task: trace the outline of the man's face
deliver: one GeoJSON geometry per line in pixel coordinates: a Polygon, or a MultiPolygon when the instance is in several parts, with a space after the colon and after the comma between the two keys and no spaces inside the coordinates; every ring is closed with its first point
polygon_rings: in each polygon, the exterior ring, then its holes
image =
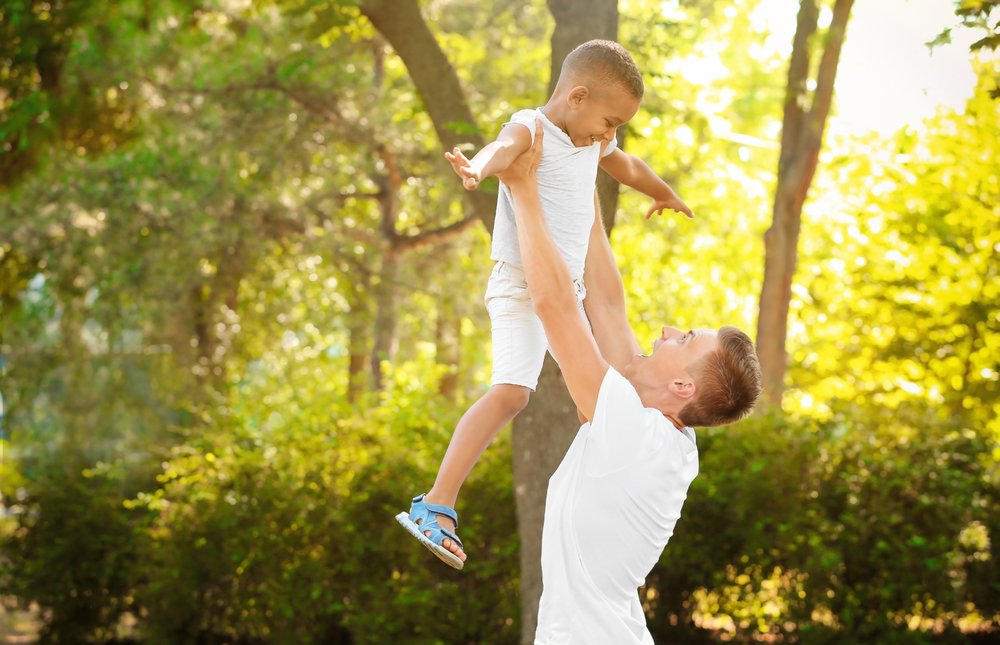
{"type": "Polygon", "coordinates": [[[666,370],[665,376],[681,372],[686,372],[688,367],[719,348],[717,331],[705,329],[694,329],[684,332],[674,327],[662,327],[661,336],[654,341],[652,359],[657,366],[657,370],[666,370]]]}
{"type": "Polygon", "coordinates": [[[566,123],[568,133],[574,145],[580,147],[586,147],[596,142],[611,141],[617,128],[631,119],[638,110],[640,101],[622,88],[615,86],[589,93],[580,100],[572,103],[573,107],[566,123]]]}

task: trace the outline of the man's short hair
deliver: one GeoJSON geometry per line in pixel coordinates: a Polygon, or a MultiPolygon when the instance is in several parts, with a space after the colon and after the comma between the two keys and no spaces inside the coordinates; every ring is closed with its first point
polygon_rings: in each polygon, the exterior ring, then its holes
{"type": "Polygon", "coordinates": [[[597,87],[589,87],[593,92],[615,83],[638,99],[643,98],[644,86],[641,75],[632,57],[626,49],[614,41],[595,39],[579,45],[566,56],[561,69],[560,78],[585,79],[594,83],[597,87]]]}
{"type": "Polygon", "coordinates": [[[745,333],[734,327],[726,326],[719,329],[718,338],[719,348],[702,359],[692,371],[696,386],[696,394],[679,412],[679,420],[687,426],[709,427],[735,422],[749,415],[762,389],[762,379],[759,361],[753,343],[745,333]]]}

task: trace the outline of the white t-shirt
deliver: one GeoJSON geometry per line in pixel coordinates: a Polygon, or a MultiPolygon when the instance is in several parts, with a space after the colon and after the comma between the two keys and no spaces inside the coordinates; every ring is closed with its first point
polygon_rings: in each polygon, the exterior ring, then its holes
{"type": "Polygon", "coordinates": [[[672,534],[689,487],[698,472],[698,453],[692,428],[679,430],[656,409],[644,408],[633,386],[613,368],[609,368],[600,388],[593,421],[582,426],[557,471],[550,477],[544,517],[541,560],[543,587],[534,645],[653,645],[637,591],[660,556],[672,534]]]}
{"type": "MultiPolygon", "coordinates": [[[[544,145],[541,160],[536,172],[540,198],[550,234],[570,270],[573,279],[582,279],[589,240],[589,236],[595,213],[593,198],[599,159],[602,155],[600,141],[585,147],[574,146],[568,135],[555,125],[538,109],[529,109],[516,112],[504,127],[519,124],[528,128],[533,141],[536,117],[541,120],[544,130],[544,145]]],[[[519,248],[513,208],[508,188],[501,183],[498,199],[492,244],[491,259],[523,267],[519,248]]],[[[604,157],[617,147],[613,138],[604,151],[604,157]]]]}

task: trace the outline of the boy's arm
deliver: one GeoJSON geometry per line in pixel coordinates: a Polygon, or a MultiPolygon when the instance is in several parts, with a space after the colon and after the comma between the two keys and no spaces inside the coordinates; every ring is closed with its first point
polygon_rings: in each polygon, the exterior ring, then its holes
{"type": "Polygon", "coordinates": [[[653,172],[651,168],[643,161],[616,148],[611,153],[601,158],[600,167],[621,183],[631,187],[645,194],[654,200],[647,212],[646,219],[666,208],[685,214],[689,219],[694,217],[693,212],[677,195],[669,185],[653,172]]]}
{"type": "Polygon", "coordinates": [[[448,160],[456,174],[462,179],[464,188],[474,191],[482,180],[505,170],[513,160],[531,146],[531,133],[527,128],[514,123],[502,128],[496,140],[485,146],[470,160],[456,147],[450,152],[445,152],[444,156],[448,160]]]}
{"type": "Polygon", "coordinates": [[[587,295],[584,301],[585,310],[593,328],[593,333],[602,355],[619,371],[641,350],[627,318],[624,291],[621,275],[613,255],[608,238],[605,234],[595,191],[595,220],[591,232],[584,273],[587,295]]]}
{"type": "Polygon", "coordinates": [[[518,159],[499,177],[511,191],[524,273],[535,311],[542,323],[553,355],[559,364],[571,396],[582,415],[589,419],[593,418],[600,387],[608,369],[608,363],[603,359],[592,334],[579,314],[571,276],[568,267],[548,233],[543,217],[534,170],[540,157],[543,137],[541,123],[537,121],[534,142],[529,151],[518,159]]]}

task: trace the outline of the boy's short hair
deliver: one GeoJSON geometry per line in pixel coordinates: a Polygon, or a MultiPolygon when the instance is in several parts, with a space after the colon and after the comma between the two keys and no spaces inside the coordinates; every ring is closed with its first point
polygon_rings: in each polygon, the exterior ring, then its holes
{"type": "Polygon", "coordinates": [[[678,415],[681,422],[688,426],[710,427],[735,422],[749,415],[762,390],[762,380],[759,360],[752,342],[746,334],[735,327],[725,326],[720,329],[717,336],[719,348],[703,358],[691,372],[696,384],[696,394],[680,411],[678,415]]]}
{"type": "MultiPolygon", "coordinates": [[[[638,99],[642,99],[644,92],[644,84],[640,73],[632,57],[626,49],[614,41],[595,39],[586,42],[578,46],[565,57],[559,76],[592,79],[603,84],[617,84],[638,99]]],[[[591,88],[592,91],[600,88],[591,88]]]]}

